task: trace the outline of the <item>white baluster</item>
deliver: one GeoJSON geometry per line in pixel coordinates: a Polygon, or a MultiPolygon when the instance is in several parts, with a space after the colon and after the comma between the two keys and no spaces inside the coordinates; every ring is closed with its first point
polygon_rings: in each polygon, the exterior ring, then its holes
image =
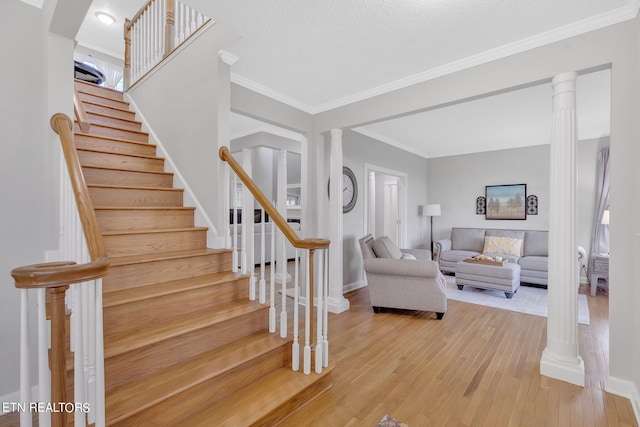
{"type": "Polygon", "coordinates": [[[276,319],[275,296],[275,242],[277,231],[274,221],[271,224],[271,242],[270,277],[270,298],[269,321],[269,332],[273,334],[276,330],[276,319]]]}
{"type": "Polygon", "coordinates": [[[242,210],[241,229],[241,238],[240,261],[240,272],[243,276],[247,274],[247,235],[248,229],[247,225],[248,221],[248,211],[247,207],[245,203],[246,199],[246,193],[248,190],[243,184],[242,186],[241,206],[242,210]]]}
{"type": "MultiPolygon", "coordinates": [[[[323,365],[323,337],[322,333],[323,325],[323,293],[322,284],[324,281],[324,258],[321,250],[318,255],[318,286],[314,287],[317,289],[317,307],[316,312],[317,328],[317,333],[315,353],[315,369],[316,373],[321,373],[323,365]]],[[[307,299],[311,302],[310,307],[313,308],[313,295],[309,295],[307,299]]]]}
{"type": "Polygon", "coordinates": [[[286,296],[287,288],[286,284],[287,282],[287,272],[286,249],[286,245],[287,241],[283,233],[282,236],[282,252],[281,259],[283,260],[281,268],[281,275],[282,279],[281,288],[281,304],[280,327],[280,334],[281,338],[287,338],[287,306],[287,294],[286,296]]]}
{"type": "Polygon", "coordinates": [[[323,363],[324,367],[327,367],[329,362],[329,354],[328,331],[328,281],[329,273],[328,256],[327,249],[321,251],[321,256],[324,257],[324,265],[325,269],[324,280],[320,284],[323,290],[324,298],[324,304],[323,317],[324,321],[323,330],[324,334],[323,337],[323,349],[324,353],[323,358],[323,363]]]}
{"type": "Polygon", "coordinates": [[[232,199],[233,219],[233,235],[232,266],[232,270],[234,273],[238,272],[238,244],[237,240],[238,238],[237,234],[238,222],[238,218],[236,198],[237,190],[237,177],[234,173],[233,182],[233,187],[231,199],[232,199]]]}
{"type": "Polygon", "coordinates": [[[196,14],[195,10],[190,8],[190,14],[191,18],[189,35],[193,34],[196,31],[197,27],[196,18],[196,14]]]}
{"type": "MultiPolygon", "coordinates": [[[[20,289],[21,299],[20,348],[20,403],[24,404],[28,408],[31,401],[30,359],[30,350],[29,345],[30,335],[29,331],[28,300],[28,289],[20,289]]],[[[28,427],[32,426],[32,420],[30,411],[26,410],[20,412],[20,427],[28,427]]]]}
{"type": "Polygon", "coordinates": [[[292,370],[298,371],[300,362],[299,357],[300,357],[299,352],[299,251],[296,247],[295,253],[294,268],[294,299],[293,322],[293,333],[292,356],[292,370]]]}
{"type": "Polygon", "coordinates": [[[310,318],[310,306],[313,307],[313,296],[310,296],[310,275],[309,271],[312,253],[307,249],[307,258],[305,280],[305,293],[306,297],[305,318],[305,339],[303,369],[304,374],[310,374],[311,370],[311,357],[310,334],[311,319],[310,318]]]}
{"type": "Polygon", "coordinates": [[[265,225],[266,217],[264,209],[261,209],[261,226],[260,230],[261,238],[260,261],[260,271],[259,294],[259,300],[260,304],[265,304],[266,300],[266,292],[265,269],[265,225]]]}
{"type": "MultiPolygon", "coordinates": [[[[72,348],[74,359],[74,388],[73,390],[75,402],[86,402],[85,394],[84,359],[84,336],[83,326],[86,326],[85,318],[83,318],[83,310],[81,284],[73,284],[67,292],[73,298],[73,308],[71,314],[71,326],[72,348]]],[[[74,411],[74,424],[79,426],[87,424],[84,418],[84,413],[80,411],[74,411]]]]}
{"type": "MultiPolygon", "coordinates": [[[[49,341],[49,331],[48,322],[46,318],[46,289],[37,289],[38,330],[38,370],[39,392],[39,402],[51,402],[51,393],[50,374],[48,358],[48,350],[50,346],[49,341]]],[[[40,427],[50,427],[51,423],[51,413],[46,411],[41,411],[38,417],[40,427]]]]}
{"type": "Polygon", "coordinates": [[[184,4],[180,2],[180,31],[179,44],[181,44],[186,38],[187,19],[186,8],[184,4]]]}
{"type": "Polygon", "coordinates": [[[204,19],[204,15],[199,12],[196,12],[196,29],[198,29],[203,25],[204,19]]]}
{"type": "MultiPolygon", "coordinates": [[[[86,307],[87,305],[87,319],[88,329],[87,352],[88,359],[87,364],[88,370],[87,401],[91,408],[95,407],[97,396],[97,365],[104,362],[98,358],[96,346],[98,338],[96,334],[96,315],[96,291],[97,281],[92,281],[84,285],[87,296],[86,307]]],[[[88,412],[89,424],[96,423],[96,415],[94,411],[88,412]]]]}
{"type": "Polygon", "coordinates": [[[102,279],[95,280],[95,337],[98,337],[95,341],[96,361],[95,388],[96,394],[95,403],[96,401],[95,412],[93,405],[90,412],[94,412],[96,427],[105,427],[105,388],[104,365],[103,328],[103,311],[102,288],[102,279]]]}

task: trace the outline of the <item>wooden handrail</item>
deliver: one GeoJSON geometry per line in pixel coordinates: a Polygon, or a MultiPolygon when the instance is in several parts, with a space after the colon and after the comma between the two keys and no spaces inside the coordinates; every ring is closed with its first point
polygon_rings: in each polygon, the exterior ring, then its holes
{"type": "Polygon", "coordinates": [[[325,249],[329,247],[330,241],[326,239],[314,238],[301,239],[264,194],[247,174],[241,166],[233,157],[230,153],[228,147],[224,146],[219,149],[219,156],[222,160],[227,162],[243,183],[253,195],[258,202],[265,210],[274,222],[293,246],[300,249],[325,249]]]}
{"type": "Polygon", "coordinates": [[[126,22],[125,26],[129,28],[133,27],[140,17],[151,5],[155,0],[149,0],[147,3],[142,6],[134,16],[134,17],[129,20],[129,22],[126,22]]]}
{"type": "Polygon", "coordinates": [[[50,123],[53,130],[59,135],[70,178],[78,208],[78,210],[90,255],[92,261],[107,257],[106,251],[98,223],[76,150],[72,133],[73,123],[69,117],[61,113],[57,113],[52,116],[50,123]]]}
{"type": "Polygon", "coordinates": [[[88,118],[85,110],[84,105],[81,101],[78,91],[75,87],[74,90],[74,110],[76,118],[79,124],[80,128],[83,133],[89,133],[91,125],[88,118]]]}
{"type": "MultiPolygon", "coordinates": [[[[51,117],[51,127],[59,135],[76,200],[81,221],[92,261],[88,263],[78,265],[73,261],[65,261],[31,265],[17,268],[11,272],[17,288],[26,289],[45,288],[50,300],[51,330],[51,357],[50,361],[51,377],[51,394],[52,402],[68,402],[66,393],[65,308],[65,293],[69,285],[102,278],[106,274],[110,262],[108,258],[78,158],[73,139],[72,128],[73,124],[70,118],[63,114],[58,113],[51,117]]],[[[52,426],[67,426],[67,415],[65,411],[54,411],[51,418],[52,426]]],[[[77,91],[73,97],[77,98],[77,91]]]]}

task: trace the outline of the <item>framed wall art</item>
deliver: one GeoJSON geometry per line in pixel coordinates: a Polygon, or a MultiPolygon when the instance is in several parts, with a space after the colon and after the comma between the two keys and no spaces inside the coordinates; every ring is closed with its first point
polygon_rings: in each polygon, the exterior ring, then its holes
{"type": "Polygon", "coordinates": [[[485,187],[486,207],[486,220],[526,220],[527,211],[526,206],[527,195],[526,192],[526,184],[513,184],[509,185],[493,185],[485,187]]]}

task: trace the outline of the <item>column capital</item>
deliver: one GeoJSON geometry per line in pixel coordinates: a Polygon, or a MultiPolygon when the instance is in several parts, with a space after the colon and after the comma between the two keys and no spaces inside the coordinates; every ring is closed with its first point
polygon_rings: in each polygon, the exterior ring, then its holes
{"type": "Polygon", "coordinates": [[[575,94],[576,90],[577,72],[566,72],[557,75],[552,79],[553,99],[553,109],[556,110],[566,108],[576,108],[576,101],[575,94]]]}
{"type": "Polygon", "coordinates": [[[336,128],[332,129],[331,129],[330,133],[332,138],[341,138],[343,134],[343,133],[342,129],[336,128]]]}
{"type": "Polygon", "coordinates": [[[219,58],[225,63],[230,66],[234,65],[239,59],[240,58],[226,51],[222,50],[221,49],[218,53],[219,58]]]}

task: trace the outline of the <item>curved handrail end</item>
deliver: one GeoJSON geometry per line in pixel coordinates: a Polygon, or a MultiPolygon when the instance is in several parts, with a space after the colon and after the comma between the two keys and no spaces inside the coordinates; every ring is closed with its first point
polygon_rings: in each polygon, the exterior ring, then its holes
{"type": "Polygon", "coordinates": [[[60,133],[60,128],[59,130],[58,123],[61,122],[66,122],[69,128],[69,130],[73,130],[73,123],[69,117],[63,113],[57,113],[53,114],[50,120],[50,125],[53,130],[58,134],[60,133]]]}
{"type": "Polygon", "coordinates": [[[68,261],[54,262],[30,265],[16,268],[11,271],[11,274],[14,279],[16,288],[51,288],[69,285],[97,279],[102,277],[106,274],[110,264],[110,259],[103,257],[91,262],[83,264],[77,264],[73,261],[68,261]]]}

